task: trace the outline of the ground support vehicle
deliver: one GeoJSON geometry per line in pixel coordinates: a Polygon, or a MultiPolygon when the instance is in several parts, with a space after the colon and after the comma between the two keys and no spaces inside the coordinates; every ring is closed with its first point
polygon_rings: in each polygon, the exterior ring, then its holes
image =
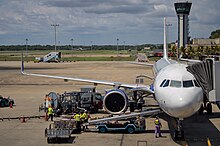
{"type": "Polygon", "coordinates": [[[45,136],[47,139],[47,141],[48,143],[59,142],[63,141],[68,142],[68,141],[71,137],[71,134],[75,132],[76,130],[76,125],[75,127],[76,123],[74,119],[63,119],[59,120],[53,122],[55,123],[51,123],[48,128],[45,129],[45,136]]]}
{"type": "Polygon", "coordinates": [[[50,53],[42,57],[35,57],[34,63],[45,62],[60,62],[61,56],[61,52],[50,52],[50,53]]]}
{"type": "Polygon", "coordinates": [[[88,121],[88,123],[84,123],[83,126],[86,126],[95,125],[97,130],[101,133],[103,133],[111,131],[120,131],[129,133],[133,133],[138,132],[145,131],[146,126],[145,124],[145,120],[144,116],[150,116],[158,114],[162,112],[160,109],[152,109],[150,110],[144,111],[137,113],[133,113],[120,115],[116,115],[109,117],[93,120],[88,121]]]}
{"type": "Polygon", "coordinates": [[[103,98],[101,94],[96,92],[90,92],[92,93],[88,92],[90,93],[83,93],[81,97],[80,103],[80,107],[85,109],[86,110],[91,112],[92,113],[97,113],[99,109],[100,109],[104,108],[102,107],[103,103],[103,98]]]}
{"type": "Polygon", "coordinates": [[[113,123],[112,122],[102,123],[96,126],[96,127],[99,131],[100,133],[104,133],[112,131],[125,132],[131,134],[137,132],[141,132],[145,131],[146,127],[145,122],[145,118],[141,117],[140,116],[138,120],[138,118],[131,119],[124,123],[122,123],[120,122],[124,122],[124,120],[122,121],[119,120],[113,123]]]}
{"type": "MultiPolygon", "coordinates": [[[[43,110],[46,112],[48,107],[51,106],[53,107],[55,115],[60,116],[58,115],[73,113],[78,111],[83,110],[91,111],[91,113],[97,113],[99,109],[102,109],[103,99],[102,95],[101,94],[97,92],[92,92],[96,90],[92,90],[89,92],[84,92],[83,88],[82,87],[81,91],[65,92],[63,94],[59,94],[54,92],[51,92],[47,95],[46,95],[44,104],[41,104],[39,107],[39,111],[43,110]]],[[[87,88],[86,88],[87,90],[89,89],[87,88]]]]}
{"type": "Polygon", "coordinates": [[[0,107],[9,107],[11,104],[13,107],[14,103],[14,100],[9,97],[7,98],[5,98],[0,95],[0,107]]]}

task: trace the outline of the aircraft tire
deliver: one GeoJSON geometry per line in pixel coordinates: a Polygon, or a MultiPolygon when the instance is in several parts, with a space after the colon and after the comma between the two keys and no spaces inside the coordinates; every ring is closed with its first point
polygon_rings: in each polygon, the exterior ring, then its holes
{"type": "Polygon", "coordinates": [[[129,134],[133,134],[135,131],[134,127],[129,126],[127,129],[127,131],[129,134]]]}
{"type": "Polygon", "coordinates": [[[212,105],[209,101],[209,103],[207,103],[207,113],[208,115],[212,115],[212,105]]]}
{"type": "Polygon", "coordinates": [[[174,140],[179,141],[184,140],[184,131],[183,130],[179,131],[175,130],[174,135],[174,140]]]}
{"type": "Polygon", "coordinates": [[[99,130],[100,133],[106,133],[107,129],[104,127],[100,127],[99,130]]]}
{"type": "Polygon", "coordinates": [[[204,108],[203,103],[198,111],[199,115],[202,115],[204,111],[204,108]]]}

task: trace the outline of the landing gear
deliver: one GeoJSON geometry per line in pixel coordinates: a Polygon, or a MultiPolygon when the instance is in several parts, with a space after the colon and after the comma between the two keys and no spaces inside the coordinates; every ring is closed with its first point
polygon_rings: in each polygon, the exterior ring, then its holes
{"type": "Polygon", "coordinates": [[[205,110],[206,110],[208,115],[212,115],[212,104],[209,102],[202,104],[198,112],[201,116],[202,115],[204,111],[205,110]]]}
{"type": "Polygon", "coordinates": [[[202,104],[198,112],[200,116],[201,115],[202,115],[204,111],[204,107],[203,104],[202,104]]]}
{"type": "Polygon", "coordinates": [[[212,106],[210,102],[208,102],[206,106],[207,113],[208,115],[212,115],[212,106]]]}
{"type": "Polygon", "coordinates": [[[174,140],[184,140],[184,131],[182,129],[182,125],[181,120],[178,120],[177,123],[177,130],[175,130],[174,135],[174,140]]]}

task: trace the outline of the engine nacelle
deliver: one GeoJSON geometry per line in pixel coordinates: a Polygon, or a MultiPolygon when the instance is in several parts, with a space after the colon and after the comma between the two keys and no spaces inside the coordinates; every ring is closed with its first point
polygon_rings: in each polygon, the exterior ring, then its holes
{"type": "Polygon", "coordinates": [[[119,114],[126,111],[128,106],[128,98],[125,92],[119,89],[114,89],[116,90],[112,90],[108,92],[107,93],[104,97],[103,104],[104,109],[109,113],[114,114],[119,114]]]}

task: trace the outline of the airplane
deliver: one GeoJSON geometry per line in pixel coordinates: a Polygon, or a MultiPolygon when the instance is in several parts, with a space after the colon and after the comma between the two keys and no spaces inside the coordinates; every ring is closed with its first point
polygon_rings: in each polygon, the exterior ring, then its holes
{"type": "Polygon", "coordinates": [[[164,18],[164,56],[154,64],[144,63],[139,63],[137,64],[149,66],[153,67],[155,77],[154,78],[153,88],[150,86],[146,85],[128,84],[116,82],[112,82],[96,80],[89,79],[75,78],[70,77],[56,76],[40,74],[26,73],[24,70],[24,65],[23,56],[22,58],[21,73],[25,75],[32,76],[62,79],[65,81],[71,80],[72,81],[77,81],[91,83],[95,85],[101,84],[106,85],[113,86],[114,88],[106,93],[103,100],[103,106],[105,110],[109,113],[114,114],[118,114],[126,111],[128,106],[128,97],[125,92],[121,88],[130,89],[135,92],[141,91],[141,92],[149,94],[153,94],[155,99],[162,110],[168,115],[177,119],[177,129],[174,133],[174,137],[179,138],[184,138],[184,133],[181,125],[181,121],[186,118],[191,116],[197,112],[203,106],[204,100],[202,88],[198,84],[195,77],[186,69],[187,65],[178,62],[170,59],[168,57],[167,45],[166,28],[167,27],[166,18],[164,18]]]}

